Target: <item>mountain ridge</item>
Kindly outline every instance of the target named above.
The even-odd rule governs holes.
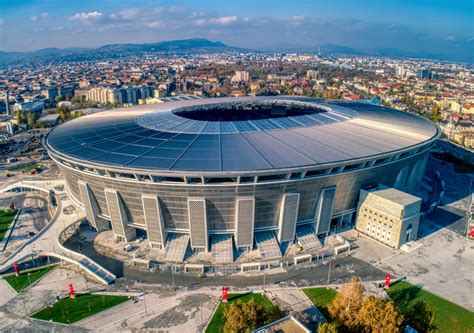
[[[149,53],[177,54],[184,53],[214,53],[237,52],[259,52],[310,53],[317,54],[320,50],[323,54],[336,55],[359,56],[376,56],[398,58],[411,58],[439,60],[443,61],[450,60],[441,55],[422,52],[410,52],[398,49],[388,48],[375,48],[369,49],[357,48],[334,44],[322,44],[313,46],[295,45],[281,45],[263,50],[253,50],[231,46],[219,41],[213,41],[203,38],[189,38],[191,39],[172,40],[149,43],[136,43],[108,44],[93,48],[88,48],[72,47],[63,49],[54,47],[45,48],[29,52],[9,51],[0,51],[0,64],[4,65],[18,63],[26,61],[51,61],[68,62],[89,60],[103,60],[109,58],[117,58],[136,54]],[[449,59],[453,61],[461,61],[459,60]]]

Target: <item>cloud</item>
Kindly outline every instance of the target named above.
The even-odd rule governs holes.
[[[44,19],[48,17],[48,13],[42,12],[44,13],[38,14],[40,15],[35,15],[30,17],[30,20],[34,22],[39,20],[40,19]]]
[[[185,10],[185,8],[180,6],[174,5],[170,7],[166,10],[169,12],[173,13],[180,12]]]
[[[1,26],[5,24],[6,24],[7,21],[5,19],[1,19],[0,17],[0,26]]]
[[[294,16],[293,15],[292,20],[296,22],[300,22],[304,20],[304,16]]]
[[[132,8],[131,9],[127,9],[120,11],[116,13],[112,13],[109,18],[116,19],[131,20],[137,18],[140,12],[138,9]]]
[[[218,18],[213,18],[208,21],[212,24],[221,25],[228,25],[236,22],[237,21],[237,17],[235,16],[226,16]]]
[[[153,22],[149,22],[145,25],[148,27],[154,29],[163,27],[165,25],[160,21],[151,21]]]
[[[193,21],[197,26],[201,26],[205,24],[206,22],[206,20],[204,19],[198,19]]]
[[[80,21],[85,23],[89,23],[95,21],[96,21],[102,18],[103,14],[97,11],[92,11],[94,12],[85,12],[77,13],[73,15],[68,18],[69,21]]]

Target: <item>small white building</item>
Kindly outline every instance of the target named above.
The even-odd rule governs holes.
[[[399,190],[380,185],[376,188],[365,191],[361,189],[357,212],[356,229],[360,232],[378,241],[396,249],[400,248],[404,244],[416,239],[419,225],[421,203],[421,199],[417,197]]]

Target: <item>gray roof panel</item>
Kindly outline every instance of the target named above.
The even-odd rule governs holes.
[[[49,148],[62,155],[100,165],[121,166],[128,168],[149,169],[183,172],[190,171],[214,172],[262,170],[303,167],[365,158],[396,151],[432,141],[438,136],[438,129],[428,120],[403,112],[368,104],[339,101],[326,101],[300,97],[247,97],[243,98],[199,99],[184,100],[108,111],[76,119],[56,127],[47,135],[47,144]]]

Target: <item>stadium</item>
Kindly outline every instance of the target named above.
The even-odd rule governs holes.
[[[365,103],[330,101],[298,97],[247,97],[241,98],[195,99],[106,111],[74,120],[54,128],[46,137],[46,145],[51,157],[57,164],[66,181],[69,196],[84,208],[90,226],[98,231],[112,229],[117,240],[127,242],[146,236],[150,247],[166,250],[165,259],[181,262],[187,250],[198,252],[219,251],[225,254],[221,261],[232,262],[232,250],[245,251],[257,248],[262,258],[282,256],[281,249],[297,241],[306,249],[316,246],[335,224],[350,224],[354,221],[360,191],[382,184],[411,192],[422,179],[430,148],[439,135],[437,127],[423,118],[404,112]]]

